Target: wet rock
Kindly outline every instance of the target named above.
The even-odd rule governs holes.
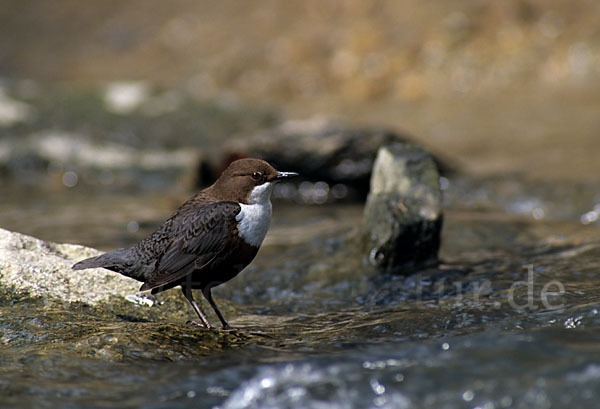
[[[194,314],[178,291],[166,292],[150,299],[138,292],[139,282],[104,269],[90,269],[83,271],[73,271],[70,266],[77,260],[99,254],[99,251],[78,245],[49,243],[29,236],[0,229],[0,311],[1,325],[0,344],[4,348],[13,347],[14,356],[33,355],[40,353],[74,357],[80,356],[107,361],[119,361],[135,359],[156,360],[179,360],[210,354],[253,342],[252,334],[235,331],[205,331],[186,323]]]
[[[421,147],[410,143],[396,143],[379,149],[375,162],[371,179],[371,188],[364,211],[364,215],[370,261],[384,271],[396,273],[409,273],[419,268],[435,264],[437,260],[443,218],[441,201],[442,197],[439,185],[439,174],[433,157]]]
[[[41,296],[60,300],[73,302],[78,301],[93,305],[103,301],[108,301],[111,296],[119,296],[125,298],[137,294],[140,284],[136,281],[104,269],[92,269],[84,271],[74,271],[70,268],[75,261],[100,254],[99,251],[79,245],[50,243],[22,234],[0,229],[0,286],[5,287],[11,287],[18,291],[24,291],[33,296]]]
[[[249,137],[238,138],[225,145],[224,151],[229,160],[241,157],[257,157],[265,159],[279,169],[293,170],[300,173],[302,178],[308,181],[326,183],[320,188],[315,184],[311,192],[303,192],[301,187],[299,194],[302,200],[320,202],[319,191],[323,191],[336,199],[345,199],[364,200],[368,193],[372,167],[379,147],[387,144],[407,142],[406,136],[387,129],[379,128],[349,128],[320,118],[302,121],[288,121],[272,129],[258,133]],[[451,170],[449,166],[438,161],[444,171]],[[306,190],[310,190],[310,186],[306,186]]]
[[[77,333],[73,334],[65,333],[62,342],[58,343],[53,348],[77,355],[109,361],[118,361],[135,359],[154,360],[168,360],[172,361],[212,354],[246,344],[252,339],[252,335],[236,331],[204,331],[184,323],[166,323],[162,322],[140,323],[130,323],[117,320],[116,322],[103,322],[101,326],[95,326],[80,324]]]

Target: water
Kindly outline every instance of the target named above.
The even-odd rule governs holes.
[[[267,407],[271,408],[294,407],[322,408],[375,407],[403,408],[440,407],[457,408],[472,407],[521,408],[561,406],[566,407],[593,407],[597,401],[597,388],[600,366],[587,358],[599,359],[599,331],[563,330],[539,330],[524,334],[484,334],[433,341],[405,342],[398,346],[389,345],[359,348],[333,355],[302,358],[275,356],[271,351],[258,348],[219,355],[197,361],[160,364],[143,362],[110,365],[92,360],[69,361],[62,357],[31,357],[24,372],[37,379],[38,383],[12,384],[11,390],[20,392],[18,396],[4,403],[13,407],[67,407],[172,408],[211,407],[234,408]],[[496,355],[502,351],[502,360]]]
[[[152,309],[127,303],[103,307],[73,305],[16,295],[5,289],[0,306],[1,351],[0,380],[1,407],[80,408],[185,408],[208,407],[231,408],[428,408],[509,408],[596,407],[600,394],[600,243],[597,224],[583,224],[580,215],[594,204],[572,194],[572,204],[538,219],[515,204],[532,199],[527,185],[504,204],[494,200],[495,181],[486,184],[450,181],[440,266],[408,277],[380,276],[356,251],[356,226],[361,222],[361,205],[302,206],[286,203],[274,203],[274,224],[257,259],[242,275],[214,291],[232,324],[246,330],[227,333],[200,331],[184,323],[193,314],[177,291],[157,295]],[[160,196],[146,191],[137,195],[70,190],[42,192],[44,200],[23,200],[25,192],[15,188],[0,208],[3,226],[57,241],[77,242],[104,248],[133,243],[153,229],[183,197],[179,192]],[[474,206],[453,200],[454,189],[470,189],[480,199]],[[549,207],[552,197],[541,190],[536,196],[536,206]]]
[[[237,278],[214,290],[219,304],[231,323],[244,331],[201,331],[185,323],[194,314],[177,290],[154,295],[152,308],[113,298],[109,305],[91,306],[30,297],[0,286],[0,407],[12,408],[346,408],[595,408],[600,400],[600,187],[591,176],[583,184],[550,179],[556,172],[580,180],[578,173],[556,168],[546,182],[507,175],[477,177],[460,174],[442,180],[445,191],[445,213],[440,266],[407,277],[380,275],[368,262],[356,227],[362,223],[362,205],[330,202],[321,206],[274,202],[274,223],[256,260]],[[106,250],[132,244],[153,231],[189,194],[179,185],[172,187],[184,165],[170,172],[139,172],[128,167],[107,170],[76,166],[78,161],[56,163],[44,156],[5,154],[0,202],[0,226],[51,241],[78,243]],[[14,142],[53,128],[69,131],[65,145],[85,134],[91,148],[105,147],[105,141],[134,149],[170,150],[186,146],[210,146],[226,136],[272,122],[273,116],[185,103],[176,116],[116,115],[107,111],[96,94],[57,95],[47,91],[28,101],[37,113],[31,121],[3,129],[2,138]],[[464,148],[471,160],[486,162],[492,157],[495,168],[510,168],[513,159],[495,151],[482,155],[472,133],[458,132],[453,144]],[[468,129],[474,122],[487,131],[504,132],[468,109],[463,117],[450,110],[448,116]],[[512,122],[493,111],[497,122],[509,123],[527,135],[537,126],[528,116]],[[575,135],[590,121],[563,114],[555,116]],[[411,117],[393,112],[386,119]],[[430,106],[423,124],[432,122]],[[527,166],[538,169],[540,162],[530,161]]]

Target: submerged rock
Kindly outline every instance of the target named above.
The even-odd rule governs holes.
[[[4,287],[11,287],[19,291],[24,291],[33,296],[40,296],[73,302],[77,301],[92,305],[104,301],[108,301],[111,296],[120,296],[124,298],[138,293],[139,282],[104,269],[91,269],[84,272],[71,270],[71,266],[75,261],[100,254],[100,251],[79,245],[50,243],[33,237],[0,229],[0,285]]]
[[[409,273],[419,268],[435,264],[437,261],[443,217],[442,212],[442,197],[439,182],[440,176],[433,157],[421,147],[410,143],[397,143],[379,148],[373,169],[370,192],[368,196],[364,214],[370,261],[386,272],[401,273]]]
[[[372,167],[379,147],[387,144],[408,142],[406,136],[390,130],[381,128],[350,128],[321,119],[314,119],[302,121],[288,121],[276,127],[249,137],[238,138],[225,145],[224,151],[230,160],[242,157],[256,157],[264,159],[279,169],[292,170],[300,173],[301,177],[306,180],[325,184],[327,192],[336,199],[348,198],[358,200],[364,200],[368,194]],[[450,167],[435,159],[444,170],[449,170]],[[301,196],[313,197],[303,194],[301,185]],[[314,190],[320,190],[317,185]],[[319,198],[315,201],[319,204]]]

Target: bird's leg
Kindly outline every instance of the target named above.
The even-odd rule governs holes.
[[[180,286],[185,297],[190,303],[195,312],[198,316],[200,318],[202,326],[207,329],[211,329],[211,326],[204,314],[194,299],[192,293],[191,289],[184,285]],[[197,325],[199,324],[193,321],[191,322]]]
[[[215,302],[213,299],[211,292],[211,287],[206,286],[202,290],[204,296],[208,301],[218,317],[222,324],[223,330],[229,330],[233,329],[229,324],[223,315],[220,311]]]

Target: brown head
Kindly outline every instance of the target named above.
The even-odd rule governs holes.
[[[248,158],[238,160],[231,163],[214,184],[208,189],[212,195],[220,200],[225,200],[248,204],[269,200],[272,189],[275,183],[281,180],[299,175],[293,172],[280,172],[274,169],[270,164],[265,161],[257,159]]]

